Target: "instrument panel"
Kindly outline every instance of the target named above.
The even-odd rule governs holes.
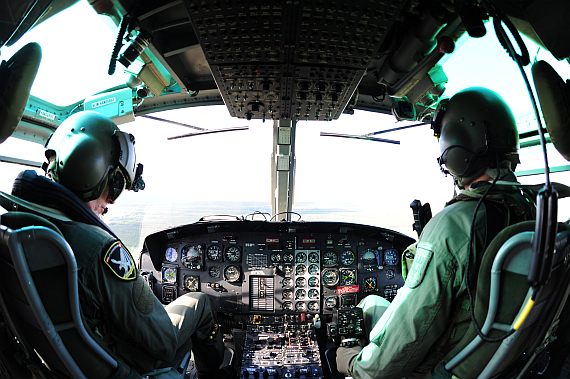
[[[167,304],[188,291],[200,291],[208,294],[216,311],[245,314],[303,314],[329,314],[338,308],[352,306],[369,294],[377,294],[391,300],[404,282],[402,278],[401,254],[415,239],[387,229],[351,223],[322,222],[223,221],[219,222],[203,222],[181,226],[152,234],[145,239],[145,249],[141,254],[139,267],[157,297]]]

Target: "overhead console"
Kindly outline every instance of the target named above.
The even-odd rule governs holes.
[[[209,295],[215,310],[219,312],[250,315],[277,314],[330,314],[338,308],[353,306],[369,294],[377,294],[391,300],[404,282],[402,278],[401,255],[405,248],[415,241],[411,238],[387,229],[357,224],[334,222],[277,222],[255,221],[224,221],[220,222],[200,222],[158,232],[148,236],[140,260],[140,269],[157,297],[167,304],[187,292],[199,291]]]

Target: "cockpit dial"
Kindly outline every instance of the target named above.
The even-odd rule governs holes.
[[[328,308],[334,308],[337,306],[338,300],[336,296],[330,296],[325,299],[325,306]]]
[[[184,266],[192,270],[203,270],[203,251],[201,245],[186,245],[182,248],[181,255],[181,261]]]
[[[331,250],[328,250],[323,253],[323,265],[326,266],[333,266],[337,265],[338,261],[338,256],[336,252]]]
[[[236,246],[228,246],[225,250],[224,257],[227,262],[236,263],[240,261],[241,259],[241,251],[240,247]]]
[[[314,312],[318,312],[319,310],[319,305],[317,301],[310,301],[308,305],[309,311]]]
[[[295,281],[296,288],[297,287],[305,287],[307,283],[307,280],[303,277],[298,277]]]
[[[395,266],[398,262],[398,254],[397,250],[393,249],[389,249],[384,252],[384,261],[385,265],[390,266]]]
[[[177,268],[163,267],[162,270],[163,282],[166,283],[173,284],[171,283],[176,283],[177,275]]]
[[[208,270],[209,275],[214,278],[219,278],[220,276],[220,268],[216,266],[210,266]]]
[[[283,262],[285,263],[289,263],[293,262],[294,258],[294,255],[292,253],[288,252],[287,252],[283,254]]]
[[[166,261],[171,262],[176,262],[178,255],[177,251],[176,249],[172,247],[168,247],[165,252],[165,257]]]
[[[303,289],[299,289],[295,291],[295,299],[297,300],[301,300],[306,298],[306,291]]]
[[[206,252],[206,256],[207,260],[211,261],[220,262],[222,261],[222,250],[220,246],[216,245],[212,245],[210,246],[209,246]]]
[[[303,312],[307,310],[307,304],[303,302],[297,302],[295,306],[296,311],[299,312]]]
[[[200,278],[199,276],[189,275],[190,276],[185,276],[184,281],[184,288],[189,291],[194,292],[200,291],[199,290]]]
[[[355,260],[355,254],[350,250],[346,250],[341,253],[340,261],[343,266],[349,266],[353,264]]]
[[[236,282],[240,279],[241,273],[241,271],[239,267],[234,265],[230,265],[225,267],[223,272],[224,278],[226,281],[231,283]]]
[[[364,269],[370,269],[368,270],[377,269],[379,265],[380,267],[381,265],[381,260],[380,253],[376,250],[369,248],[362,252],[361,255],[360,260],[362,265]]]
[[[340,269],[340,285],[343,286],[354,285],[356,282],[356,273],[354,269]]]
[[[377,289],[377,278],[375,277],[368,277],[363,280],[363,287],[364,292],[375,292]]]
[[[309,274],[313,275],[317,275],[319,272],[319,266],[316,264],[311,264],[308,269]]]
[[[322,276],[323,284],[328,287],[332,287],[337,285],[339,282],[339,274],[337,270],[335,269],[329,268],[324,270],[323,271]]]
[[[296,263],[305,263],[307,259],[307,255],[303,252],[298,252],[296,255]]]
[[[317,277],[313,276],[311,276],[308,281],[308,285],[311,287],[317,287],[319,284],[319,279]]]
[[[280,263],[281,261],[281,254],[277,252],[273,252],[270,256],[270,259],[272,263]]]
[[[314,289],[310,289],[308,292],[308,297],[311,299],[318,299],[319,295],[319,294],[318,290]]]
[[[306,266],[301,264],[297,266],[295,270],[296,275],[304,275],[306,272]]]
[[[289,277],[285,277],[282,281],[282,287],[285,288],[289,288],[293,286],[293,279]]]
[[[282,293],[282,298],[288,300],[293,299],[293,291],[288,289],[289,290],[284,290]]]
[[[312,252],[308,255],[308,259],[310,263],[318,263],[319,261],[319,254],[316,252]]]
[[[282,306],[284,311],[291,311],[293,310],[293,306],[292,302],[288,301],[287,301],[282,304]]]

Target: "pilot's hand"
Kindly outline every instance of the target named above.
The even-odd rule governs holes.
[[[358,345],[351,347],[339,347],[337,350],[337,355],[336,359],[338,371],[344,374],[352,375],[350,371],[352,361],[360,352],[363,348]]]

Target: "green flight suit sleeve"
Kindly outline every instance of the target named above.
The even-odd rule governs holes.
[[[405,286],[399,290],[398,294],[369,334],[370,343],[351,361],[350,372],[355,379],[389,378],[402,378],[413,372],[422,362],[436,341],[447,331],[454,308],[454,302],[458,294],[464,291],[464,277],[469,237],[470,218],[465,215],[473,214],[471,204],[464,202],[455,207],[455,212],[451,214],[452,209],[445,209],[433,218],[426,226],[418,244],[413,266],[409,273]],[[457,212],[463,208],[469,208],[461,212]]]
[[[133,267],[127,256],[118,255],[117,240],[99,228],[81,224],[76,230],[66,230],[66,238],[72,247],[81,267],[79,272],[80,294],[88,304],[102,312],[110,336],[123,346],[132,346],[132,355],[136,356],[138,350],[147,356],[146,360],[150,357],[156,360],[168,361],[173,359],[177,344],[177,333],[168,315],[159,301],[154,295],[132,262]],[[124,266],[119,271],[119,265],[114,266],[124,278],[111,269],[111,266],[106,263],[105,259],[118,261]],[[124,257],[126,262],[120,262],[120,257]],[[154,361],[148,364],[154,366]],[[110,256],[110,251],[115,254]]]

